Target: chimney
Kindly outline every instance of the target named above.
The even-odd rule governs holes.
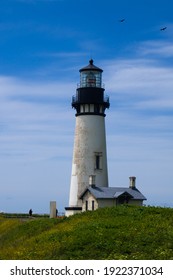
[[[132,176],[130,178],[129,176],[130,182],[129,187],[133,189],[136,188],[136,177]]]
[[[89,178],[89,186],[91,187],[95,187],[95,179],[96,175],[90,175]]]

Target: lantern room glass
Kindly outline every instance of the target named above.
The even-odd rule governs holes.
[[[101,88],[102,84],[102,73],[99,71],[94,71],[90,70],[92,71],[82,71],[80,74],[80,87],[96,87]]]

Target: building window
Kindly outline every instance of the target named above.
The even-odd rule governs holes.
[[[88,201],[86,199],[85,204],[85,209],[87,212],[88,208]]]
[[[123,195],[119,197],[118,200],[119,204],[128,204],[129,200],[129,196],[127,195]]]
[[[95,153],[95,169],[100,170],[102,169],[102,153]]]
[[[92,200],[92,210],[94,210],[94,202],[96,201]]]

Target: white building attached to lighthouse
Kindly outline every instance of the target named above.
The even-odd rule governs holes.
[[[69,207],[65,208],[67,217],[68,216],[81,211],[82,209],[82,203],[80,196],[88,185],[90,175],[95,175],[95,184],[101,187],[108,187],[107,151],[106,150],[105,116],[105,111],[110,105],[108,97],[104,95],[104,88],[102,82],[102,74],[103,70],[95,66],[91,58],[89,65],[79,70],[80,74],[80,83],[75,96],[72,97],[72,106],[76,111],[76,123],[74,144],[71,179],[69,202]]]

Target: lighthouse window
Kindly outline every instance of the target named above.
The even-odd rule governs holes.
[[[100,113],[104,113],[104,111],[103,106],[100,106]]]
[[[96,169],[100,169],[100,156],[98,155],[96,155]]]
[[[96,113],[100,113],[100,106],[96,104],[95,106],[94,104],[94,112]]]
[[[95,156],[95,169],[100,170],[102,169],[102,154],[100,153],[96,153]]]
[[[81,105],[81,112],[85,112],[85,105]]]

